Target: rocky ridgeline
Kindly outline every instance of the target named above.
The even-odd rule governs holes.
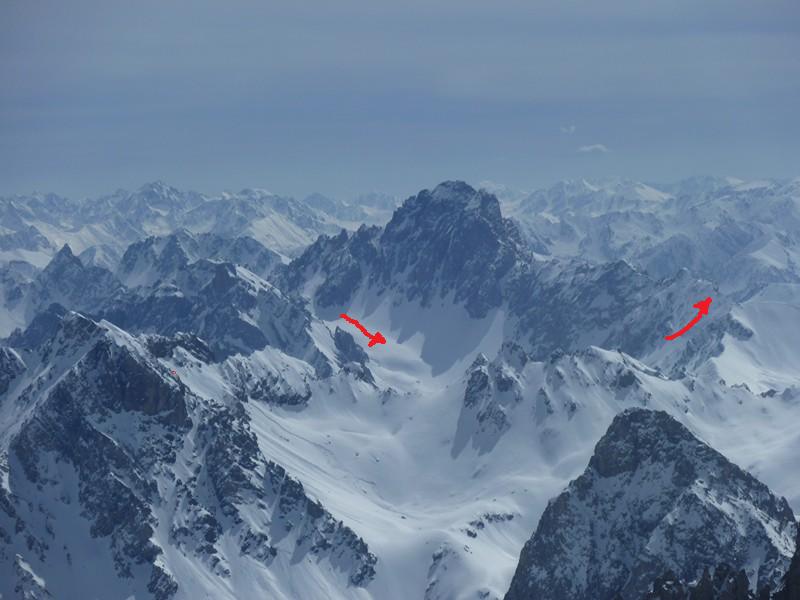
[[[30,414],[13,435],[1,463],[5,484],[0,487],[0,573],[21,590],[37,590],[38,597],[90,594],[83,581],[64,581],[57,565],[81,559],[88,543],[97,553],[111,555],[115,594],[147,594],[160,600],[172,597],[181,585],[173,573],[177,553],[184,560],[194,561],[219,578],[231,577],[230,563],[241,553],[269,567],[274,561],[293,562],[308,554],[329,565],[333,576],[343,576],[351,586],[364,586],[374,577],[377,560],[360,537],[334,517],[279,465],[263,455],[251,430],[243,398],[223,397],[212,403],[197,396],[167,372],[158,359],[182,347],[202,356],[209,351],[200,340],[187,335],[172,339],[156,336],[137,338],[111,326],[104,326],[75,313],[64,313],[47,336],[20,352],[31,365],[27,371],[18,353],[4,348],[4,373],[18,405]],[[81,520],[66,523],[63,514],[81,514]],[[25,332],[19,338],[33,342],[34,332]]]

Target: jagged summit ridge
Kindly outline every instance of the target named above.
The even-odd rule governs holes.
[[[464,182],[449,181],[408,198],[397,210],[384,228],[363,227],[350,235],[344,232],[332,238],[322,237],[291,265],[287,275],[288,286],[297,287],[314,272],[323,273],[324,280],[315,291],[315,300],[323,307],[345,304],[362,285],[379,294],[388,289],[396,290],[409,301],[419,301],[423,306],[451,294],[455,303],[463,304],[471,316],[481,317],[502,303],[501,281],[516,264],[531,258],[514,223],[502,217],[499,203],[496,197],[483,190],[476,190]]]

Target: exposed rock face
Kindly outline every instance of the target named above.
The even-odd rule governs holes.
[[[340,358],[344,361],[355,362],[363,365],[369,360],[366,353],[355,341],[353,337],[350,333],[346,332],[337,326],[334,332],[334,342]]]
[[[77,310],[92,312],[96,310],[108,299],[121,290],[122,286],[110,271],[101,267],[83,265],[79,258],[74,255],[68,245],[64,245],[47,266],[36,278],[29,293],[31,300],[29,309],[32,317],[40,309],[56,302]]]
[[[768,588],[763,588],[757,593],[751,591],[749,581],[743,569],[735,571],[729,565],[722,563],[713,569],[713,575],[707,567],[699,579],[689,582],[682,580],[670,571],[654,580],[651,591],[644,595],[642,600],[770,600],[770,593]]]
[[[175,270],[156,261],[154,268],[159,274],[163,270],[165,275],[150,274],[142,276],[144,281],[154,280],[151,285],[142,285],[126,293],[104,307],[100,315],[126,330],[171,336],[184,332],[205,339],[218,361],[237,353],[248,354],[272,345],[291,355],[307,360],[317,368],[320,375],[330,374],[331,366],[314,344],[308,331],[312,317],[299,301],[288,297],[270,284],[233,264],[201,259]]]
[[[323,274],[324,279],[314,293],[315,300],[321,307],[338,307],[345,306],[361,283],[369,274],[371,268],[379,262],[379,249],[378,238],[382,228],[362,226],[356,232],[350,233],[343,230],[336,236],[321,236],[287,267],[281,274],[281,287],[288,291],[295,291],[302,287],[307,278],[317,273]]]
[[[280,255],[268,249],[254,239],[246,236],[231,238],[226,238],[212,234],[193,234],[185,230],[180,230],[168,236],[160,237],[153,236],[130,245],[122,257],[116,274],[127,287],[149,286],[159,281],[169,281],[176,273],[190,264],[202,259],[234,263],[242,266],[261,277],[266,277],[277,266],[281,264]]]
[[[14,379],[25,370],[25,365],[18,353],[9,348],[0,347],[0,395],[4,394],[8,389]]]
[[[213,362],[215,358],[207,343],[193,334],[179,333],[172,337],[153,335],[146,337],[146,343],[149,350],[153,355],[159,358],[164,358],[172,355],[177,348],[182,348],[198,359],[204,362],[209,363]]]
[[[424,305],[429,303],[435,294],[446,295],[452,291],[455,303],[463,303],[472,317],[484,316],[490,308],[499,306],[503,299],[501,281],[525,252],[521,236],[512,221],[502,218],[498,201],[494,196],[482,190],[477,191],[462,182],[454,181],[440,184],[432,191],[425,190],[405,202],[395,213],[381,235],[382,262],[378,276],[384,285],[394,284],[397,273],[406,273],[405,289],[408,299],[419,298]]]
[[[29,349],[35,348],[44,343],[54,335],[60,325],[62,319],[67,311],[63,306],[57,303],[53,303],[44,310],[40,311],[33,319],[24,330],[17,329],[8,339],[8,344],[13,347]]]
[[[77,502],[90,525],[88,533],[92,538],[108,538],[116,574],[123,579],[133,577],[134,571],[148,570],[155,598],[166,598],[177,589],[174,581],[157,561],[163,549],[152,540],[157,522],[151,506],[159,496],[150,470],[174,462],[180,434],[191,426],[187,416],[185,390],[163,379],[156,364],[128,343],[122,343],[92,321],[74,313],[65,315],[55,335],[37,349],[38,357],[54,364],[64,363],[65,372],[50,389],[44,373],[34,378],[19,397],[30,403],[35,417],[25,421],[12,440],[9,449],[14,459],[9,475],[10,494],[5,514],[16,519],[15,530],[27,539],[28,546],[36,549],[37,559],[45,564],[51,555],[47,538],[56,536],[51,526],[44,527],[47,535],[41,536],[41,522],[54,518],[42,503],[34,504],[30,495],[38,490],[45,497],[61,486],[66,472],[77,481],[75,492],[62,492],[61,501],[70,504]],[[122,415],[140,428],[135,438],[120,420]],[[164,439],[160,436],[162,431],[170,432]]]
[[[454,302],[464,305],[471,316],[480,318],[503,301],[502,280],[522,257],[529,257],[520,234],[512,221],[502,218],[497,198],[482,190],[475,190],[463,182],[452,181],[441,184],[431,191],[424,190],[409,199],[397,210],[385,228],[363,227],[351,235],[344,232],[334,238],[322,237],[291,265],[287,278],[290,286],[296,286],[311,270],[324,272],[325,280],[316,291],[315,298],[320,306],[345,305],[360,284],[367,282],[378,290],[395,289],[409,300],[419,300],[424,307],[435,299],[452,293]]]
[[[374,377],[367,365],[369,359],[366,352],[355,341],[352,335],[337,326],[334,332],[334,343],[338,357],[344,371],[353,374],[356,378],[374,385]]]
[[[521,399],[521,392],[519,384],[515,377],[515,373],[503,359],[502,354],[490,363],[484,354],[479,354],[468,371],[462,410],[459,416],[457,431],[452,451],[453,456],[458,455],[468,443],[481,452],[487,452],[495,446],[504,432],[510,428],[510,411]]]
[[[779,590],[774,596],[775,600],[800,600],[800,524],[798,524],[798,530],[795,553],[792,559],[788,570]]]
[[[526,544],[505,600],[540,599],[602,600],[616,598],[639,599],[646,593],[654,579],[669,570],[687,582],[723,561],[736,571],[742,568],[755,587],[775,586],[788,567],[796,532],[792,512],[784,499],[775,497],[768,488],[693,436],[686,428],[665,413],[631,408],[617,416],[597,446],[585,472],[548,505],[532,538]]]

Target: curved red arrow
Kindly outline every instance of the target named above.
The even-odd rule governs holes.
[[[697,315],[682,328],[678,331],[670,335],[665,336],[665,340],[672,340],[681,336],[697,324],[701,320],[703,316],[708,314],[710,305],[712,301],[712,297],[708,297],[692,306],[698,310]]]
[[[370,334],[366,328],[355,319],[350,317],[344,313],[339,316],[357,327],[366,337],[370,339],[367,347],[371,347],[377,344],[386,344],[386,340],[382,334],[378,331],[374,334]]]

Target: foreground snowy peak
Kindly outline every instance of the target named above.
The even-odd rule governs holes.
[[[539,599],[602,600],[620,597],[627,600],[641,598],[655,578],[669,570],[688,581],[700,576],[704,568],[713,568],[721,562],[744,569],[753,586],[776,585],[786,571],[793,551],[796,529],[793,514],[786,501],[773,495],[768,488],[698,439],[666,413],[631,408],[617,416],[596,447],[586,471],[548,505],[532,538],[526,543],[505,600]]]
[[[76,313],[65,313],[45,337],[27,336],[28,346],[1,351],[4,387],[0,392],[0,409],[5,417],[0,431],[0,595],[10,598],[23,589],[32,597],[193,599],[209,593],[215,598],[278,597],[307,596],[310,589],[355,589],[374,578],[376,560],[360,537],[335,518],[280,465],[263,454],[256,440],[237,380],[244,371],[233,364],[216,367],[204,362],[203,345],[185,336],[155,339],[134,337],[108,323],[94,321]],[[192,389],[192,372],[206,372],[201,395]],[[273,576],[289,569],[308,584]],[[170,367],[180,364],[186,382],[170,373]],[[92,576],[86,576],[86,565],[92,565]]]

